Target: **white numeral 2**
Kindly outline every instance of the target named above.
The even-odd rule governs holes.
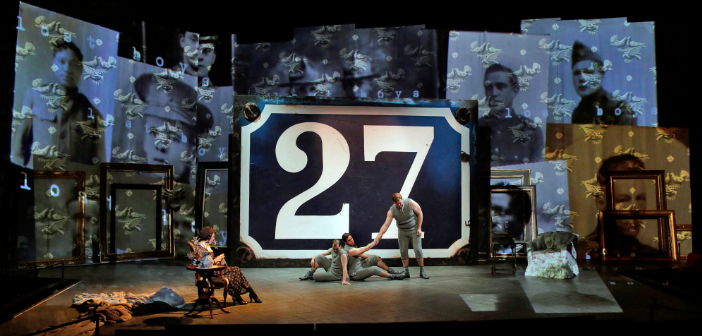
[[[297,173],[304,169],[307,164],[307,155],[297,147],[296,140],[303,132],[313,132],[320,136],[322,143],[322,173],[317,183],[307,190],[285,203],[281,209],[277,217],[275,233],[275,239],[335,239],[345,232],[349,232],[349,203],[344,203],[341,210],[337,215],[321,216],[310,216],[296,215],[297,211],[303,204],[332,186],[343,176],[350,162],[349,148],[346,139],[337,131],[328,125],[312,122],[307,122],[295,125],[287,129],[278,139],[275,150],[277,160],[281,167],[290,173]]]
[[[378,153],[383,152],[416,152],[417,154],[401,188],[400,193],[404,198],[408,198],[422,166],[426,158],[434,139],[434,127],[405,126],[374,126],[364,125],[364,149],[365,161],[374,161]],[[393,222],[383,236],[383,239],[398,238],[397,226],[394,219]],[[378,233],[372,233],[373,240]]]

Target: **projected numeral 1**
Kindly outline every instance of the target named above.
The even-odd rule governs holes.
[[[89,114],[88,118],[93,119],[94,119],[94,117],[92,113],[92,108],[88,108],[89,110]]]
[[[22,22],[22,18],[21,16],[17,16],[18,20],[19,18],[19,23],[17,27],[15,28],[22,31],[26,31],[25,30],[23,27]]]
[[[27,183],[27,174],[24,172],[21,173],[24,175],[24,185],[20,186],[21,189],[27,190],[31,190]]]
[[[511,114],[510,113],[510,108],[506,108],[507,112],[507,116],[504,118],[512,118]]]

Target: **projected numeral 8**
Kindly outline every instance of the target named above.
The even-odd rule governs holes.
[[[339,214],[325,216],[317,215],[307,216],[294,214],[303,204],[331,187],[342,177],[349,165],[350,157],[348,142],[339,132],[330,126],[314,122],[307,122],[291,126],[278,139],[275,150],[277,160],[281,167],[290,173],[298,173],[307,166],[307,155],[297,147],[296,140],[304,132],[314,132],[322,139],[322,173],[317,183],[307,190],[285,203],[277,215],[275,239],[326,239],[335,238],[341,234],[349,231],[349,203],[343,203]],[[416,152],[417,154],[400,191],[405,197],[409,195],[433,141],[433,127],[383,126],[364,126],[364,147],[365,161],[374,161],[377,154],[381,152]],[[391,238],[393,230],[389,230],[384,237]]]

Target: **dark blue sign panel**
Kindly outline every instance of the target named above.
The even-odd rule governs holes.
[[[265,105],[261,119],[242,128],[242,172],[241,237],[258,255],[265,258],[303,258],[329,247],[332,239],[340,239],[344,232],[352,233],[358,245],[370,242],[383,224],[388,210],[392,204],[391,195],[396,192],[414,200],[420,205],[424,214],[422,229],[425,233],[422,245],[426,257],[448,257],[468,242],[469,228],[465,225],[469,220],[469,163],[461,163],[460,151],[470,153],[469,128],[458,124],[448,107],[301,106],[282,105]],[[399,257],[396,225],[393,223],[374,252],[383,257]]]

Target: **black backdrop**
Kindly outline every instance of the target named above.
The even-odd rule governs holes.
[[[192,31],[205,35],[220,34],[224,32],[237,34],[238,43],[271,42],[292,40],[294,27],[301,27],[353,23],[357,28],[398,26],[424,24],[427,28],[440,29],[440,73],[445,73],[448,30],[471,31],[520,32],[520,19],[559,17],[563,19],[583,19],[617,17],[627,17],[629,22],[655,21],[656,57],[657,61],[659,125],[665,127],[689,127],[702,118],[695,116],[699,112],[693,99],[698,90],[699,82],[696,72],[700,62],[685,62],[685,58],[695,60],[692,52],[698,36],[702,33],[691,10],[662,4],[641,5],[634,2],[625,2],[616,5],[604,2],[533,2],[513,3],[467,1],[423,2],[412,4],[408,2],[306,2],[265,3],[252,1],[142,1],[129,0],[117,1],[95,1],[79,0],[67,1],[27,0],[29,4],[121,32],[135,31],[141,26],[141,22]],[[11,213],[15,194],[22,178],[19,167],[9,164],[11,116],[13,97],[17,15],[20,3],[11,0],[0,3],[0,28],[2,39],[0,49],[0,131],[0,155],[0,210],[6,219]],[[0,219],[0,255],[7,255],[9,236],[5,219]],[[696,132],[690,132],[691,154],[691,175],[697,165],[699,151],[695,145]],[[700,254],[699,243],[692,250]],[[693,237],[701,232],[699,228],[693,231]]]

